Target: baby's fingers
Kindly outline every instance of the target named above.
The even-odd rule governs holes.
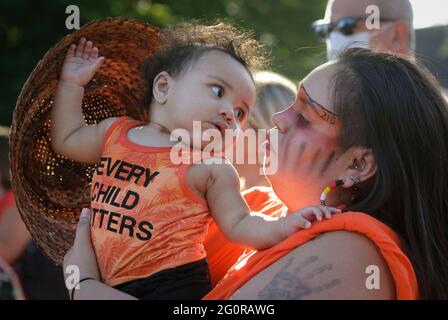
[[[99,52],[97,47],[93,47],[93,48],[90,53],[90,57],[89,58],[94,60],[94,59],[98,58],[98,54]]]
[[[294,214],[291,220],[294,229],[307,229],[311,227],[311,222],[302,216],[301,214],[297,213],[298,214]]]
[[[75,52],[76,45],[75,44],[71,44],[68,50],[67,51],[66,58],[70,58],[74,56]]]
[[[299,212],[305,219],[312,220],[316,220],[321,221],[323,216],[323,212],[320,207],[310,206],[311,207],[307,207],[299,211]]]
[[[326,219],[330,219],[331,218],[333,213],[341,213],[341,210],[333,207],[329,207],[323,206],[321,207],[320,207],[323,211]]]
[[[75,56],[78,57],[82,57],[83,51],[84,51],[85,43],[86,39],[84,37],[82,38],[81,38],[78,44],[75,52]]]
[[[324,212],[325,211],[318,209],[320,208],[316,208],[314,209],[310,212],[311,216],[314,216],[316,221],[321,221],[323,220]]]
[[[321,207],[320,207],[324,214],[326,219],[330,219],[332,215],[332,213],[330,209],[330,208],[323,206]]]
[[[91,53],[92,47],[93,47],[93,43],[91,41],[87,41],[87,43],[86,43],[82,57],[84,59],[88,59]]]

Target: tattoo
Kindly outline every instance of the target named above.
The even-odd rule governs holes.
[[[314,112],[323,120],[330,123],[331,125],[335,125],[338,117],[336,114],[330,111],[316,101],[312,99],[308,93],[303,85],[300,87],[302,87],[307,97],[309,104]]]
[[[318,256],[310,256],[298,266],[292,270],[288,270],[291,266],[295,258],[291,257],[278,273],[273,278],[270,283],[259,292],[258,298],[263,299],[294,299],[298,300],[315,293],[330,289],[335,287],[342,282],[338,279],[334,279],[329,282],[317,285],[313,285],[312,282],[315,282],[321,274],[332,270],[333,266],[332,264],[320,264]]]
[[[331,125],[335,125],[337,119],[335,115],[326,110],[322,108],[315,108],[315,104],[311,104],[313,111],[315,111],[320,118],[325,121],[330,123]]]

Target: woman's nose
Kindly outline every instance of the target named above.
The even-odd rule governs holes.
[[[285,133],[287,129],[288,123],[287,110],[285,110],[274,114],[272,117],[272,121],[275,127],[279,128],[278,129],[281,133]]]

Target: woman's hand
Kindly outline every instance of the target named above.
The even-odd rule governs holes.
[[[316,221],[321,221],[324,217],[330,219],[333,213],[339,213],[342,211],[336,208],[323,206],[309,206],[297,211],[290,214],[284,218],[284,227],[285,233],[287,237],[291,235],[297,231],[301,229],[307,229],[311,227],[311,222]]]
[[[91,278],[99,280],[100,276],[94,251],[92,246],[90,234],[90,213],[89,209],[85,208],[82,211],[76,231],[76,235],[73,247],[65,254],[63,265],[65,279],[69,274],[66,273],[68,266],[76,266],[79,270],[79,279]]]
[[[98,57],[98,48],[94,47],[91,41],[86,42],[86,38],[81,38],[77,46],[73,44],[69,47],[62,69],[60,80],[81,86],[85,86],[89,82],[100,67],[104,60],[104,57]]]
[[[92,246],[90,234],[90,214],[89,209],[85,208],[82,211],[76,231],[76,235],[73,247],[65,254],[63,266],[65,279],[70,275],[64,271],[67,271],[67,267],[72,266],[79,268],[79,280],[90,278],[95,279],[81,283],[75,295],[74,289],[70,290],[70,294],[74,299],[87,300],[97,300],[101,299],[112,300],[127,300],[136,299],[136,298],[123,292],[117,290],[101,282],[95,254]]]

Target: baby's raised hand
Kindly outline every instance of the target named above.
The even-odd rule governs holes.
[[[342,211],[336,208],[323,206],[309,206],[288,215],[285,219],[284,223],[286,235],[289,236],[297,231],[301,229],[307,229],[311,226],[311,222],[316,221],[321,221],[324,217],[330,219],[333,213],[339,213]]]
[[[86,38],[81,38],[78,45],[72,44],[69,48],[63,64],[60,80],[72,83],[81,86],[86,85],[92,78],[101,65],[104,60],[104,57],[98,57],[98,48],[94,47],[91,41],[86,41]]]

